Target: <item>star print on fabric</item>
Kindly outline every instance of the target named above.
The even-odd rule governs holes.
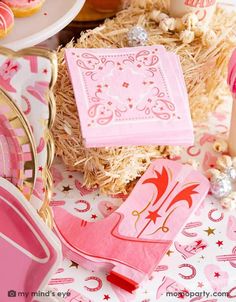
[[[105,293],[103,300],[109,300],[110,298],[110,296],[106,294]]]
[[[174,251],[168,250],[168,252],[166,254],[169,256],[171,256],[172,253],[174,253]]]
[[[43,73],[46,74],[48,73],[48,71],[45,67],[45,69],[43,69]]]
[[[208,229],[203,231],[205,232],[209,235],[207,236],[214,235],[215,235],[214,231],[215,233],[215,229],[208,227]]]
[[[97,215],[96,214],[92,214],[91,217],[91,219],[96,219],[97,217]]]
[[[162,217],[158,214],[157,210],[155,211],[149,211],[148,210],[149,214],[146,218],[146,219],[150,219],[150,221],[153,221],[155,225],[156,221],[156,220],[158,217]]]
[[[223,245],[223,241],[218,240],[216,243],[219,247]]]
[[[71,267],[72,268],[73,267],[78,268],[79,265],[76,263],[72,261],[71,262],[70,268]]]
[[[43,171],[43,167],[41,166],[40,165],[38,169],[41,173]]]
[[[200,288],[204,287],[204,284],[202,282],[198,282],[198,286],[196,286]]]
[[[220,273],[219,272],[215,272],[214,275],[214,277],[218,278],[220,275]]]
[[[62,192],[68,192],[73,189],[68,185],[69,186],[63,186],[63,188]]]

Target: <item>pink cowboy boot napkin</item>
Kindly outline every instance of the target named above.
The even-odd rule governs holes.
[[[190,115],[187,93],[179,58],[175,53],[167,52],[162,45],[153,46],[125,48],[119,49],[66,49],[66,59],[72,82],[80,119],[83,139],[86,147],[122,146],[129,145],[193,145],[193,128]]]
[[[208,180],[200,173],[188,165],[184,165],[170,160],[155,160],[138,182],[126,201],[114,212],[109,216],[95,223],[86,221],[72,215],[60,207],[54,207],[55,230],[63,245],[64,255],[73,261],[78,263],[86,268],[93,269],[97,268],[109,272],[108,281],[130,292],[134,291],[144,279],[151,274],[166,253],[178,233],[182,228],[191,214],[202,201],[208,192],[209,188]]]

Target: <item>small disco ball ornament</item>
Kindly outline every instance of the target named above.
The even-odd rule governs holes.
[[[221,175],[211,180],[211,191],[214,197],[218,198],[219,199],[228,196],[229,194],[232,190],[232,185],[229,177],[225,175]]]
[[[228,176],[229,178],[230,176],[230,178],[234,183],[236,180],[236,169],[233,167],[228,168],[225,172]]]
[[[127,35],[128,41],[128,45],[131,46],[135,47],[136,46],[142,46],[146,45],[148,39],[148,35],[146,31],[143,27],[139,26],[135,26],[130,29]]]

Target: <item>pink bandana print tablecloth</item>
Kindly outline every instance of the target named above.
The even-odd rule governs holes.
[[[50,282],[50,286],[60,292],[71,290],[71,296],[65,301],[100,302],[126,302],[133,301],[137,302],[172,301],[186,301],[214,302],[235,301],[236,295],[236,212],[231,212],[221,209],[217,202],[212,196],[208,195],[200,207],[191,218],[183,230],[177,237],[173,244],[159,265],[148,280],[138,289],[134,297],[125,294],[107,282],[105,274],[97,273],[85,270],[69,260],[65,259],[61,267]],[[87,190],[81,187],[82,177],[80,173],[67,172],[61,162],[56,162],[53,167],[52,171],[54,175],[55,188],[52,205],[65,208],[71,213],[90,221],[96,221],[108,215],[122,203],[123,196],[111,197],[100,195],[97,191]],[[228,100],[207,122],[195,127],[196,145],[188,148],[178,160],[184,163],[191,159],[200,162],[200,170],[205,170],[213,166],[218,156],[211,147],[217,136],[226,137],[227,127],[229,122],[230,104]],[[166,292],[180,293],[180,297],[168,296]],[[191,298],[183,295],[187,292],[194,294]],[[206,294],[202,299],[197,296],[204,292]],[[229,293],[229,298],[225,297],[225,293]],[[213,297],[214,292],[219,296]],[[210,293],[207,298],[206,293]]]

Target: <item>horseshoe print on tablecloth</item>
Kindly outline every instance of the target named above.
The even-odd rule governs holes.
[[[102,287],[103,283],[101,279],[97,277],[93,276],[91,276],[87,278],[86,277],[85,281],[95,281],[97,282],[97,286],[96,287],[92,287],[84,286],[84,288],[88,291],[92,292],[99,291]]]
[[[218,211],[218,209],[214,208],[216,209],[211,209],[208,214],[209,221],[210,220],[213,222],[219,222],[223,220],[224,216],[224,215],[222,212],[218,218],[213,218],[212,215],[213,213]]]
[[[88,201],[84,200],[79,200],[74,203],[76,204],[81,204],[85,205],[85,208],[83,209],[74,208],[74,210],[78,211],[76,212],[84,213],[89,211],[91,207],[90,203]]]
[[[191,270],[191,274],[189,275],[185,275],[181,273],[179,273],[179,276],[184,279],[193,279],[196,275],[196,270],[194,266],[189,264],[182,264],[178,266],[178,268],[182,268],[186,267],[190,269]]]

